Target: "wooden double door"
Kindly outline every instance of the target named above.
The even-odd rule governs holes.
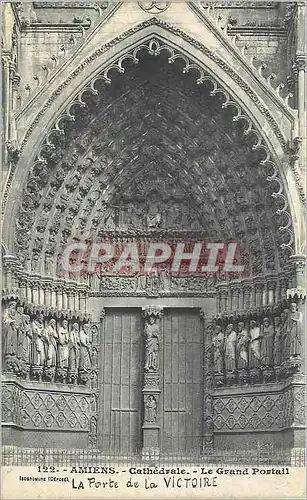
[[[142,393],[144,370],[144,324],[140,308],[109,308],[102,324],[100,356],[99,422],[98,431],[100,448],[109,454],[129,456],[140,453],[142,445],[143,403]],[[160,380],[161,396],[159,401],[157,422],[160,428],[160,449],[162,454],[194,454],[200,451],[202,441],[203,365],[203,337],[199,309],[164,309],[161,320],[160,359]]]

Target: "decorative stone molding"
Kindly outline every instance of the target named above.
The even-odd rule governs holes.
[[[68,1],[58,1],[54,2],[48,1],[42,2],[33,2],[34,9],[52,9],[56,8],[75,9],[80,9],[89,8],[97,10],[97,8],[104,9],[108,6],[108,1],[100,1],[90,2],[82,1],[78,2]]]
[[[4,382],[3,386],[2,401],[2,417],[5,425],[12,424],[24,429],[31,429],[50,430],[54,431],[89,432],[90,426],[90,395],[86,392],[81,393],[60,390],[54,386],[49,388],[43,388],[33,384],[26,387],[12,382],[8,383]]]

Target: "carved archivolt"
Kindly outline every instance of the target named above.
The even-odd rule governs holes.
[[[206,238],[237,239],[242,245],[243,256],[252,274],[279,271],[288,255],[293,253],[293,239],[292,224],[282,183],[267,146],[249,118],[227,92],[198,65],[166,44],[154,37],[121,57],[92,79],[89,85],[75,97],[67,109],[58,119],[43,144],[30,173],[21,200],[16,229],[15,249],[20,259],[24,259],[28,270],[54,275],[56,271],[55,250],[77,235],[114,238],[120,233],[126,238],[148,233],[148,228],[142,226],[142,215],[149,209],[145,203],[160,203],[166,211],[169,202],[171,213],[164,217],[166,224],[164,232],[184,227],[182,221],[186,219],[186,228],[193,228]],[[147,63],[144,53],[149,55],[150,65],[159,57],[160,74],[147,93],[144,84]],[[171,222],[176,202],[180,211],[178,222]],[[127,77],[120,82],[120,76],[128,66]],[[199,105],[189,97],[197,92]],[[180,70],[185,76],[179,78]],[[280,252],[280,247],[288,252]]]
[[[267,119],[283,147],[286,149],[287,144],[277,122],[268,109],[257,95],[239,75],[221,58],[200,42],[194,39],[181,30],[158,18],[153,17],[124,32],[98,49],[74,70],[71,74],[52,94],[44,106],[36,116],[32,124],[25,135],[21,145],[21,151],[35,127],[43,115],[52,103],[64,90],[71,82],[75,78],[84,71],[87,66],[100,56],[121,42],[137,32],[142,30],[147,27],[154,25],[160,26],[168,32],[179,36],[193,47],[199,50],[216,63],[249,95],[262,114],[266,116]]]

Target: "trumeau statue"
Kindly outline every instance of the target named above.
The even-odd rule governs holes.
[[[148,322],[145,324],[145,328],[144,332],[145,336],[145,371],[150,371],[157,372],[159,368],[159,336],[160,334],[158,325],[156,323],[155,316],[151,315]]]

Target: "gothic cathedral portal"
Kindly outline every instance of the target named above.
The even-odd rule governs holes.
[[[15,453],[35,459],[37,449],[56,449],[51,456],[64,457],[77,450],[102,457],[134,457],[155,462],[175,456],[177,461],[215,455],[217,462],[232,460],[234,452],[244,462],[244,449],[257,454],[265,450],[292,458],[294,449],[304,448],[304,254],[305,105],[304,100],[305,54],[302,46],[304,9],[301,2],[173,2],[5,2],[3,9],[3,113],[5,181],[3,187],[3,380],[2,403],[4,456],[9,465]]]

